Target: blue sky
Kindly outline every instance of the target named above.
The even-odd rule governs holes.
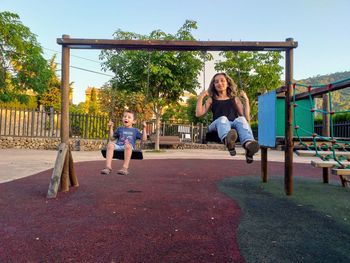
[[[23,24],[29,27],[32,32],[37,35],[38,42],[43,46],[45,58],[49,58],[57,51],[59,63],[61,47],[55,41],[64,34],[68,34],[73,38],[96,38],[111,39],[114,32],[119,28],[124,31],[129,31],[141,34],[147,34],[156,29],[160,29],[167,33],[174,34],[184,23],[186,19],[197,21],[199,28],[192,33],[198,40],[233,41],[283,41],[290,36],[298,41],[299,45],[294,54],[294,79],[301,79],[318,75],[350,70],[350,35],[349,28],[350,0],[297,0],[291,1],[281,0],[184,0],[168,1],[164,0],[132,1],[110,0],[106,1],[74,0],[46,1],[42,0],[25,1],[15,0],[0,0],[0,11],[9,11],[18,14]],[[84,100],[84,93],[87,86],[100,86],[111,77],[92,73],[72,68],[70,78],[74,83],[74,104]],[[78,67],[103,73],[100,68],[98,61],[99,51],[77,50],[71,50],[71,65]],[[213,72],[212,63],[208,63],[206,67],[207,84]]]

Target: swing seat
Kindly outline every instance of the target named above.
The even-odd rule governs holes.
[[[141,160],[143,159],[143,155],[142,150],[137,150],[137,149],[132,151],[131,159]],[[114,150],[113,156],[113,160],[114,159],[124,160],[124,151],[116,150]],[[107,150],[105,149],[101,149],[102,156],[105,158],[106,158],[106,154]]]
[[[207,142],[211,142],[222,143],[219,137],[218,138],[218,134],[217,131],[209,131],[211,132],[207,132],[205,137],[205,141]]]
[[[223,143],[218,136],[218,135],[217,131],[209,131],[211,132],[207,132],[205,138],[205,142],[214,142],[218,143],[223,144]],[[239,141],[239,137],[238,136],[236,142]]]

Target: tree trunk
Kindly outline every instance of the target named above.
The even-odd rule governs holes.
[[[161,128],[160,125],[160,121],[161,113],[160,115],[159,110],[156,114],[156,135],[155,150],[158,150],[156,151],[160,150],[159,144],[160,128]]]

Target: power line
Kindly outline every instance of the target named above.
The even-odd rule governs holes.
[[[73,57],[79,58],[85,60],[93,62],[100,64],[101,64],[101,62],[94,60],[83,57],[78,56],[74,55],[70,55]],[[44,48],[43,46],[43,49],[48,50],[57,54],[60,53],[60,54],[63,52],[52,50],[53,49]]]
[[[92,70],[82,68],[70,65],[70,67],[76,69],[93,73],[110,77],[114,77],[115,76],[99,72]],[[74,55],[70,55],[73,57],[75,57],[89,61],[97,63],[100,65],[101,63],[97,61],[90,59]],[[60,53],[60,54],[63,52],[61,52],[47,48],[43,47],[43,49],[53,52],[57,54]],[[55,62],[56,64],[61,65],[61,63],[57,62]]]
[[[70,67],[76,69],[89,72],[102,75],[110,77],[114,77],[115,76],[111,75],[95,71],[91,70],[78,67],[70,65]],[[56,63],[60,65],[62,64],[60,63]]]

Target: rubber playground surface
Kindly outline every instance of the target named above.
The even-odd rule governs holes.
[[[241,160],[168,159],[133,161],[129,176],[120,176],[115,173],[121,161],[114,161],[114,173],[105,177],[99,173],[104,164],[102,160],[74,163],[80,186],[65,193],[59,193],[56,199],[45,199],[52,169],[24,178],[0,184],[0,262],[350,262],[350,225],[349,190],[340,187],[337,178],[329,185],[321,184],[321,171],[308,164],[295,164],[294,173],[296,180],[294,197],[285,197],[283,190],[284,163],[269,162],[269,173],[272,178],[268,184],[260,184],[260,162],[256,161],[250,165]]]

